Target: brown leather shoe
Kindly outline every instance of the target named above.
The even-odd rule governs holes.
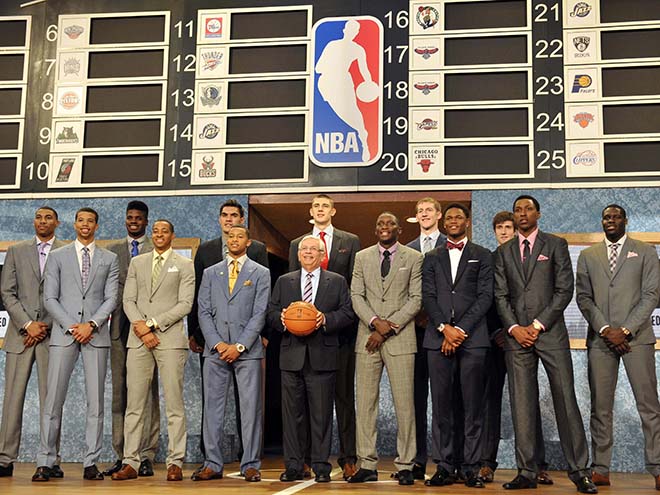
[[[494,473],[493,469],[488,466],[482,466],[479,471],[478,476],[484,484],[485,483],[492,483],[494,480]]]
[[[167,471],[167,481],[182,481],[183,477],[182,473],[182,469],[178,466],[172,464],[172,465],[168,466]]]
[[[257,482],[261,481],[261,474],[259,470],[254,468],[249,468],[245,470],[244,476],[245,480],[249,482]]]
[[[594,471],[593,473],[592,471],[592,479],[593,483],[597,486],[609,486],[611,485],[610,480],[608,475],[603,475]]]
[[[138,475],[134,468],[127,464],[122,464],[121,469],[111,474],[112,480],[120,481],[132,479],[137,479]]]
[[[305,464],[304,464],[303,468],[303,472],[302,472],[304,480],[305,479],[310,479],[312,476],[311,472],[311,468],[309,465]]]
[[[194,481],[205,481],[217,479],[223,479],[223,472],[217,472],[213,470],[208,467],[202,467],[194,472],[190,478]],[[169,468],[168,470],[168,476],[169,474]]]
[[[356,465],[353,463],[348,463],[348,462],[344,464],[343,469],[343,479],[346,481],[352,476],[356,474],[358,470]]]
[[[537,476],[537,483],[541,485],[553,485],[554,483],[550,475],[547,471],[543,470],[540,470]]]

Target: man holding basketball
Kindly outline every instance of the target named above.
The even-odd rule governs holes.
[[[273,290],[268,310],[267,320],[270,327],[283,333],[280,352],[282,399],[283,440],[285,471],[279,478],[285,483],[303,479],[304,452],[299,436],[302,429],[302,417],[308,411],[311,430],[311,460],[316,482],[330,482],[331,465],[328,461],[331,446],[332,412],[339,341],[337,333],[352,325],[354,319],[347,282],[341,275],[320,268],[325,252],[324,242],[319,238],[307,234],[299,243],[297,255],[302,268],[279,277]],[[294,301],[303,301],[313,304],[318,311],[314,331],[306,336],[297,336],[289,332],[282,322],[284,310]]]

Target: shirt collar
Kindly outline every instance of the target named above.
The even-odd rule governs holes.
[[[161,254],[160,255],[163,259],[163,262],[167,261],[167,260],[172,253],[173,251],[172,247],[170,247],[170,248]],[[153,251],[152,260],[154,262],[156,261],[156,257],[160,254],[154,249]]]
[[[139,243],[137,244],[140,245],[144,243],[146,239],[146,234],[138,238],[134,238],[129,236],[127,236],[127,243],[130,245],[128,246],[132,245],[133,240],[135,240]]]
[[[307,275],[305,274],[311,273],[313,276],[313,278],[317,278],[320,277],[321,268],[319,267],[316,268],[316,269],[311,272],[309,272],[303,268],[301,268],[302,275],[305,276]]]
[[[379,251],[380,255],[383,256],[383,254],[386,250],[390,252],[393,256],[396,252],[399,244],[398,240],[394,245],[386,249],[379,243],[377,244]]]
[[[246,261],[248,257],[246,253],[241,256],[237,258],[233,258],[230,254],[227,257],[228,266],[235,260],[239,261],[238,262],[239,269],[241,269]]]
[[[314,227],[312,233],[315,237],[319,237],[320,232],[324,232],[327,236],[333,237],[332,236],[334,232],[334,228],[331,223],[330,225],[324,229],[323,230],[319,229],[315,226]]]
[[[77,238],[74,243],[75,245],[76,251],[79,252],[85,247],[87,247],[91,256],[95,249],[95,241],[91,243],[86,246],[81,243]]]
[[[55,236],[51,237],[48,241],[45,241],[45,243],[46,244],[50,247],[52,247],[53,244],[55,239]],[[37,246],[41,244],[42,243],[44,243],[44,241],[40,240],[36,235],[35,237]]]
[[[465,247],[468,241],[468,237],[466,236],[463,237],[463,238],[457,241],[453,241],[449,239],[447,239],[447,242],[451,242],[455,244],[458,244],[463,243],[463,247]]]
[[[538,226],[529,236],[525,237],[523,235],[519,233],[518,238],[518,242],[522,250],[524,240],[527,239],[532,246],[535,243],[539,230]]]
[[[618,244],[620,248],[621,247],[623,246],[627,238],[627,234],[625,234],[615,243],[611,242],[605,237],[606,248],[607,246],[608,250],[613,244]]]
[[[440,235],[440,230],[437,229],[430,234],[420,233],[420,238],[423,243],[428,236],[432,239],[433,243],[437,242],[438,239]]]

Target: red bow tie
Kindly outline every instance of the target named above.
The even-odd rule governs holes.
[[[447,243],[447,248],[448,250],[455,249],[462,250],[464,246],[464,242],[462,241],[458,243],[454,243],[454,242],[448,240]]]

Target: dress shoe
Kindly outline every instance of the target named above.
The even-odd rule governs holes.
[[[656,490],[660,491],[660,475],[656,475],[658,476],[654,476],[655,480],[655,486]]]
[[[104,479],[104,475],[100,472],[95,464],[84,468],[83,479],[93,481],[100,481]]]
[[[208,467],[203,466],[199,468],[192,474],[191,479],[194,481],[205,481],[217,479],[223,479],[223,472],[217,472],[213,470]]]
[[[455,482],[464,482],[466,481],[466,477],[462,470],[460,468],[456,468],[452,476],[454,477]]]
[[[115,473],[122,469],[123,464],[121,459],[117,460],[114,464],[103,471],[103,475],[106,476],[111,476]]]
[[[472,472],[465,473],[466,479],[464,483],[466,487],[471,488],[485,488],[485,484],[477,474]]]
[[[291,468],[287,468],[280,476],[280,482],[292,482],[303,479],[303,474],[296,470]]]
[[[32,482],[45,482],[49,481],[50,477],[50,468],[47,466],[38,466],[32,478]]]
[[[415,484],[414,483],[414,478],[413,474],[411,470],[406,469],[404,470],[400,470],[398,473],[398,484],[406,486]]]
[[[543,470],[540,470],[537,476],[537,483],[541,485],[553,485],[554,483],[550,475],[547,471]]]
[[[330,474],[328,473],[317,473],[315,477],[315,482],[320,483],[326,483],[330,482]]]
[[[176,465],[172,464],[168,466],[167,471],[167,481],[182,481],[183,477],[182,468]]]
[[[128,464],[123,464],[120,469],[112,474],[112,480],[119,481],[127,480],[132,479],[138,479],[138,474],[133,467]]]
[[[343,478],[345,481],[349,479],[352,476],[356,474],[358,470],[356,465],[353,463],[348,463],[348,462],[344,464],[343,469]]]
[[[575,482],[578,492],[588,494],[598,494],[598,489],[589,476],[584,476]]]
[[[13,463],[11,463],[6,466],[0,466],[0,477],[9,477],[13,476]]]
[[[482,466],[479,471],[478,475],[480,479],[481,479],[483,483],[492,483],[494,480],[494,470],[488,466]]]
[[[521,475],[517,475],[512,481],[502,484],[503,488],[508,490],[529,489],[533,489],[537,488],[537,481],[525,477]]]
[[[608,475],[603,475],[596,472],[592,472],[592,479],[593,483],[597,486],[609,486],[611,485],[610,480]]]
[[[415,480],[424,480],[425,478],[426,466],[416,462],[413,466],[412,471],[413,476]]]
[[[378,474],[377,470],[372,470],[360,468],[355,474],[348,479],[348,483],[359,483],[377,481],[378,479]]]
[[[152,461],[148,459],[145,459],[141,461],[138,471],[138,475],[141,477],[147,477],[154,476],[153,465]]]
[[[249,468],[245,470],[244,476],[245,480],[249,482],[257,482],[261,481],[261,474],[259,470],[255,468]]]
[[[304,463],[303,468],[302,475],[304,479],[310,479],[312,476],[311,468],[308,464]]]
[[[61,479],[65,476],[64,475],[63,471],[59,465],[54,465],[54,466],[50,468],[50,477],[53,478]]]
[[[428,486],[443,486],[450,485],[454,483],[454,479],[447,470],[440,466],[438,466],[436,471],[432,477],[428,480],[426,480],[425,485]]]

